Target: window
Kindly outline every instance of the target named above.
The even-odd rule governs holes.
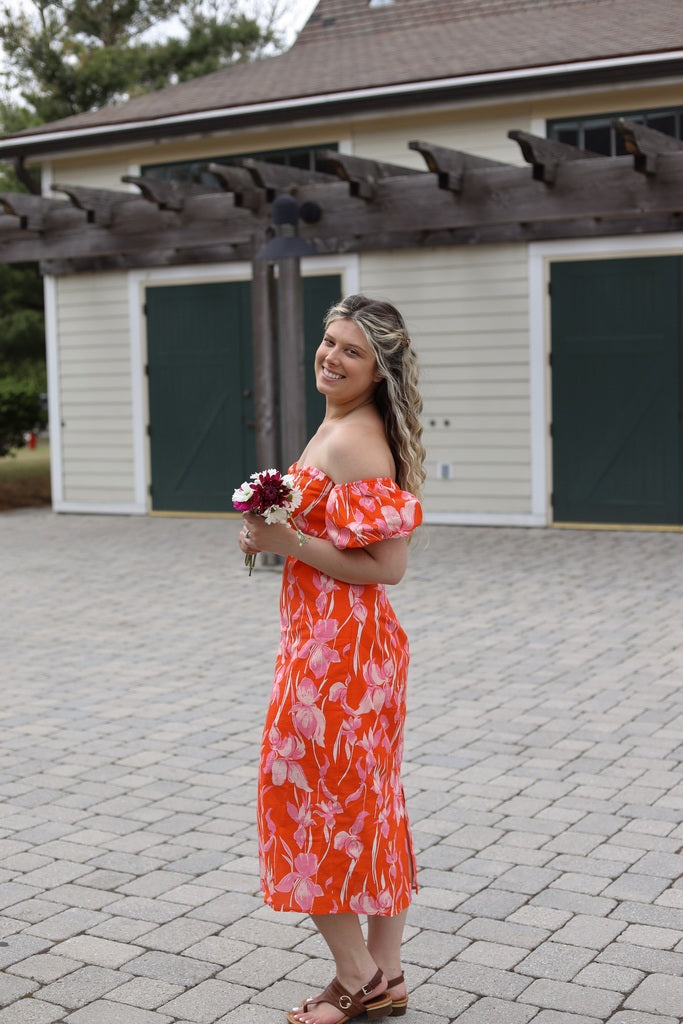
[[[567,119],[555,119],[547,121],[547,135],[550,139],[609,156],[618,156],[626,153],[622,138],[612,125],[613,120],[621,118],[643,124],[658,131],[683,140],[683,107],[674,107],[667,109],[634,111]]]
[[[211,183],[211,175],[203,169],[207,163],[232,164],[248,157],[278,164],[306,169],[316,169],[314,153],[316,149],[327,149],[338,150],[338,143],[322,143],[315,147],[302,147],[245,153],[228,157],[224,156],[202,158],[198,160],[148,165],[142,166],[141,173],[143,177],[151,177],[186,182]]]

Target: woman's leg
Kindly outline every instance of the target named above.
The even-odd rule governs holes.
[[[385,916],[373,915],[368,917],[368,934],[367,949],[373,961],[383,972],[388,982],[400,976],[402,972],[401,959],[401,945],[407,914],[407,909],[395,916]],[[401,998],[406,995],[406,985],[402,984],[391,988],[391,994],[394,999]]]
[[[350,913],[340,914],[312,915],[312,919],[328,946],[335,962],[336,975],[341,985],[353,994],[357,992],[370,981],[375,974],[378,966],[369,952],[363,936],[358,916]],[[342,1017],[341,1011],[327,1003],[319,1003],[308,1011],[294,1012],[299,1020],[305,1024],[336,1024]],[[366,994],[369,998],[380,994],[386,987],[386,979],[382,979],[381,984]]]

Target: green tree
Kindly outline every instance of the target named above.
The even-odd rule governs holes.
[[[30,115],[43,123],[115,103],[258,56],[269,46],[278,46],[277,19],[282,14],[282,0],[246,5],[259,16],[247,15],[238,0],[31,0],[31,6],[18,12],[6,5],[0,7],[0,45],[7,59],[6,88],[20,95]]]

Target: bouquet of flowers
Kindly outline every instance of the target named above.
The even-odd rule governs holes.
[[[294,485],[293,477],[289,474],[282,475],[279,471],[271,469],[253,473],[248,481],[243,482],[233,493],[232,499],[234,508],[239,511],[248,511],[262,516],[269,525],[275,523],[285,523],[292,526],[296,531],[300,546],[308,540],[294,522],[292,514],[301,504],[302,494]],[[245,557],[245,564],[249,569],[250,576],[254,567],[256,555],[248,553]]]

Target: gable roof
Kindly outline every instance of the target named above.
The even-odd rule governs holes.
[[[0,151],[18,153],[62,148],[88,137],[90,144],[107,144],[124,135],[131,139],[185,133],[198,127],[197,118],[217,119],[226,127],[331,113],[334,108],[350,110],[356,102],[368,109],[461,90],[499,92],[506,88],[538,87],[549,75],[635,76],[660,74],[674,66],[680,76],[683,49],[673,47],[672,41],[683,40],[683,4],[678,0],[514,0],[395,0],[370,7],[369,0],[320,0],[292,48],[284,54],[226,68],[203,77],[131,99],[126,103],[76,115],[7,137],[0,144]]]

